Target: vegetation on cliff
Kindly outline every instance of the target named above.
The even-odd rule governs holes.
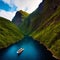
[[[45,45],[51,50],[54,55],[55,56],[59,58],[60,58],[60,13],[59,15],[60,11],[60,8],[53,14],[52,15],[50,18],[43,22],[42,23],[39,27],[39,28],[34,31],[31,35],[33,38],[41,42]]]
[[[58,57],[59,59],[60,57],[60,36],[59,38],[60,34],[60,0],[43,0],[43,1],[36,10],[25,19],[25,21],[22,26],[22,30],[26,36],[27,35],[32,36],[34,39],[39,41],[45,45],[47,46],[47,48],[51,50],[54,56]]]
[[[21,11],[23,10],[18,11],[12,22],[16,24],[22,32],[24,35],[28,35],[31,36],[36,40],[37,40],[45,45],[46,45],[46,47],[52,51],[53,55],[59,58],[60,58],[60,0],[43,0],[43,1],[35,11],[29,15],[28,14],[28,13]],[[17,31],[15,28],[11,28],[13,29]],[[18,34],[14,35],[16,36]],[[18,31],[17,33],[19,34]],[[16,33],[13,33],[13,35],[14,34]],[[3,24],[5,24],[4,22]],[[11,31],[13,32],[15,31]],[[5,40],[7,40],[6,38]],[[12,40],[11,38],[10,40]],[[10,29],[9,30],[10,32]]]
[[[21,32],[17,27],[17,26],[8,20],[4,18],[0,17],[0,48],[4,48],[7,47],[12,44],[18,41],[23,38],[23,36]]]

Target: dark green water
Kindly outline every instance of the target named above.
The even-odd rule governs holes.
[[[31,38],[33,37],[26,37],[19,42],[11,46],[6,49],[4,49],[0,50],[0,60],[57,60],[51,56],[53,55],[46,49],[47,48],[43,46],[43,45],[36,41]],[[19,55],[17,54],[17,50],[20,48],[24,48],[24,51]]]

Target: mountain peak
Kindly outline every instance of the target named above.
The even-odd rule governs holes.
[[[25,16],[26,16],[30,15],[26,12],[22,10],[18,11],[19,13]]]
[[[18,26],[20,25],[29,14],[27,12],[20,10],[21,11],[17,11],[13,19],[12,18],[12,22]]]

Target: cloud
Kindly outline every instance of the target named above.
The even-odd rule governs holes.
[[[12,16],[13,18],[14,16],[16,12],[17,11],[12,12],[8,12],[4,10],[0,10],[0,16],[8,19],[11,21],[12,20]]]
[[[12,7],[16,6],[17,8],[16,7],[17,11],[20,10],[24,10],[24,12],[26,8],[28,8],[26,11],[30,13],[34,11],[42,1],[43,0],[2,0],[6,3],[9,4],[10,7]]]

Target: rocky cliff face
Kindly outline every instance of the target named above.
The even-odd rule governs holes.
[[[16,12],[16,14],[12,21],[14,23],[18,26],[22,21],[22,17],[21,16],[23,15],[18,12]]]
[[[18,26],[21,24],[28,15],[28,13],[21,10],[19,11],[17,11],[16,14],[12,20],[12,22]]]

